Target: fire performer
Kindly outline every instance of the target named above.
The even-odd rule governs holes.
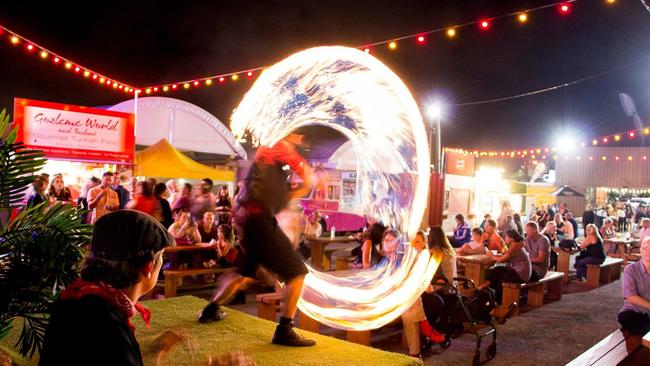
[[[290,346],[314,346],[315,341],[303,337],[293,329],[293,322],[307,269],[305,265],[292,246],[290,241],[280,228],[275,217],[277,213],[286,208],[290,200],[303,197],[311,190],[314,179],[314,173],[306,161],[296,150],[296,145],[302,144],[302,135],[291,134],[271,147],[260,146],[244,183],[242,191],[237,196],[234,212],[236,226],[240,229],[241,241],[245,254],[239,273],[230,272],[222,275],[209,304],[200,312],[198,320],[201,324],[221,320],[226,315],[219,307],[231,297],[251,284],[259,266],[271,271],[285,280],[283,313],[272,340],[274,344]],[[289,171],[285,166],[302,178],[304,184],[294,191],[289,188]]]

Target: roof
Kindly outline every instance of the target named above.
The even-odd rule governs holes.
[[[579,197],[584,197],[585,195],[576,190],[571,188],[568,186],[563,186],[557,190],[550,193],[550,195],[564,197],[570,196]]]
[[[136,145],[151,145],[163,138],[167,139],[174,146],[182,150],[238,157],[243,159],[247,158],[246,152],[229,130],[220,120],[205,110],[193,104],[178,99],[163,97],[142,97],[137,100],[136,131]],[[118,111],[133,113],[135,102],[132,98],[107,109]]]
[[[177,150],[165,139],[162,139],[145,149],[136,153],[136,158],[135,175],[140,176],[174,178],[179,178],[196,179],[209,178],[218,181],[231,181],[235,180],[235,172],[231,170],[225,170],[215,169],[197,162],[191,159],[184,154]]]

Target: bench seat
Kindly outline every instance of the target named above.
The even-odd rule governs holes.
[[[541,279],[537,282],[519,283],[509,283],[505,282],[502,284],[503,288],[503,297],[501,303],[503,307],[508,307],[511,303],[519,301],[522,289],[528,289],[528,305],[535,307],[541,307],[544,302],[544,297],[545,287],[547,291],[546,297],[551,300],[560,300],[562,292],[562,280],[564,276],[563,272],[548,271],[544,278]]]
[[[587,264],[587,278],[586,285],[594,288],[599,287],[601,283],[606,284],[619,279],[621,274],[621,270],[624,262],[624,260],[620,258],[607,257],[603,263],[599,265],[597,264]]]
[[[165,298],[169,298],[177,296],[177,290],[179,285],[179,281],[184,277],[202,275],[217,274],[232,271],[237,268],[202,268],[184,269],[164,270],[163,272],[165,277],[164,286],[164,294]]]

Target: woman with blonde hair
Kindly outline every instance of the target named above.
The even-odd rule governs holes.
[[[588,224],[586,228],[585,239],[579,246],[581,252],[576,259],[574,267],[575,266],[577,273],[577,277],[578,281],[586,281],[587,264],[602,264],[606,257],[603,245],[603,241],[596,226],[592,224]]]
[[[446,302],[451,300],[449,297],[455,295],[444,294],[441,288],[435,288],[431,284],[421,296],[424,309],[426,315],[427,323],[421,322],[421,331],[434,343],[439,343],[444,342],[445,338],[439,331],[445,332],[449,331],[447,322],[445,317],[440,317],[444,312]],[[439,267],[431,282],[434,283],[439,279],[443,279],[449,282],[453,282],[457,274],[455,251],[441,226],[434,226],[430,231],[427,243],[431,256],[439,260]]]

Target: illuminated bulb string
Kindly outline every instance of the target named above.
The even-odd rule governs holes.
[[[419,228],[426,204],[429,172],[429,149],[423,122],[417,105],[403,82],[383,64],[371,55],[357,49],[342,47],[318,47],[297,53],[269,68],[258,78],[232,115],[231,126],[233,134],[239,138],[246,136],[256,145],[270,146],[298,128],[316,125],[329,127],[341,133],[349,139],[356,156],[356,186],[354,210],[357,214],[375,218],[405,234],[405,238],[413,237]],[[390,322],[416,301],[432,277],[438,264],[425,253],[418,255],[408,247],[398,267],[394,263],[355,273],[344,279],[310,269],[298,307],[306,314],[324,324],[343,329],[373,329]]]

